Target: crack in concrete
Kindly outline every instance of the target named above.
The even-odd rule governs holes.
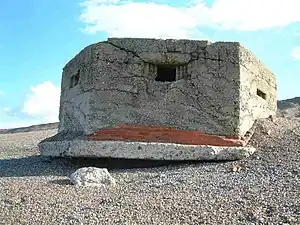
[[[185,53],[185,54],[189,54],[191,58],[187,64],[192,63],[190,62],[196,61],[200,59],[216,61],[220,64],[220,62],[228,62],[234,64],[239,64],[238,62],[234,62],[222,59],[221,59],[219,50],[218,52],[218,58],[207,57],[208,51],[207,53],[206,49],[208,46],[204,47],[206,48],[201,49],[201,51],[200,52],[197,48],[198,52],[197,50],[198,55],[196,59],[192,59],[196,57],[193,56],[193,52],[189,53]],[[142,60],[144,63],[148,63],[142,59],[137,52],[132,51],[125,48],[117,45],[108,41],[107,41],[103,43],[105,43],[109,44],[121,50],[127,52],[125,53],[130,53]],[[167,53],[183,53],[180,51],[169,51]],[[204,52],[204,57],[199,56],[199,53],[203,52]],[[165,57],[167,57],[165,54],[165,53],[161,52],[162,55],[163,53]],[[229,54],[228,52],[227,54]]]
[[[173,87],[169,90],[175,89],[184,95],[184,96],[189,98],[192,102],[197,104],[198,107],[197,107],[193,105],[189,105],[191,106],[198,110],[199,112],[206,113],[214,118],[218,120],[220,116],[218,116],[221,115],[224,116],[227,114],[220,111],[221,107],[220,105],[218,109],[215,105],[211,105],[212,101],[213,102],[212,100],[208,100],[207,97],[210,98],[207,96],[205,96],[199,92],[199,93],[203,98],[200,99],[205,99],[208,105],[211,107],[215,109],[211,111],[217,112],[215,113],[220,115],[218,115],[215,115],[211,113],[208,111],[204,111],[203,108],[204,108],[200,102],[203,102],[198,100],[198,95],[196,95],[196,97],[190,93],[184,91],[178,87]]]
[[[126,52],[126,53],[130,53],[136,57],[140,59],[144,62],[145,62],[136,52],[128,50],[128,49],[122,47],[108,41],[106,41],[102,43],[106,43],[114,47]]]

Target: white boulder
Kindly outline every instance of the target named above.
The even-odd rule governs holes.
[[[70,180],[71,184],[81,186],[108,186],[113,185],[113,187],[116,183],[115,180],[110,174],[106,168],[88,167],[84,167],[77,170],[73,173],[70,176]]]

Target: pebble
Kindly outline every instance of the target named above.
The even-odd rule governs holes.
[[[249,143],[257,148],[256,158],[249,157],[238,162],[173,164],[154,168],[139,168],[129,169],[110,169],[111,175],[118,181],[118,185],[113,188],[104,189],[100,187],[79,187],[71,185],[68,181],[68,176],[83,165],[64,159],[54,159],[49,162],[43,161],[38,152],[36,146],[39,141],[54,134],[57,130],[48,130],[9,134],[0,134],[0,224],[151,224],[253,224],[257,223],[266,224],[281,224],[288,223],[299,224],[299,208],[300,202],[297,190],[299,182],[297,178],[299,163],[300,136],[290,131],[296,129],[300,122],[277,117],[275,125],[271,120],[265,120],[261,122],[261,129],[258,127]],[[266,135],[264,130],[272,130],[272,135]],[[237,172],[244,171],[237,176],[233,175],[233,171]],[[119,161],[115,160],[113,164],[117,165]]]

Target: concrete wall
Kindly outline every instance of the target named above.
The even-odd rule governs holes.
[[[198,130],[211,134],[227,135],[236,136],[244,133],[252,124],[253,119],[262,115],[259,110],[249,103],[249,99],[257,99],[255,95],[240,94],[240,91],[254,89],[252,80],[256,80],[255,69],[249,69],[255,73],[249,76],[240,65],[239,58],[245,58],[245,54],[239,43],[231,42],[220,42],[212,43],[205,41],[174,40],[136,39],[127,38],[123,39],[114,38],[87,47],[82,51],[65,66],[63,74],[59,131],[83,131],[88,135],[104,127],[113,127],[120,123],[166,126],[172,126],[177,128]],[[176,81],[170,82],[163,82],[155,81],[157,70],[157,64],[166,64],[176,66]],[[71,76],[79,72],[79,84],[74,87],[70,88]],[[271,105],[268,110],[273,110]]]
[[[248,50],[241,46],[239,55],[240,61],[240,106],[241,108],[240,115],[239,134],[245,134],[250,128],[253,124],[255,119],[262,118],[266,118],[270,116],[276,114],[277,106],[277,93],[276,78],[274,74],[258,59]]]
[[[89,128],[90,108],[91,94],[90,90],[92,90],[93,86],[93,78],[90,73],[91,57],[91,53],[92,45],[85,48],[72,59],[68,63],[63,69],[61,85],[61,95],[60,102],[59,121],[60,119],[59,128],[59,132],[64,131],[81,131],[90,132],[87,130]],[[79,75],[79,80],[78,85],[71,88],[71,77],[77,74]]]

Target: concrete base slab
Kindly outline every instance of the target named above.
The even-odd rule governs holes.
[[[96,141],[77,139],[72,140],[44,141],[38,144],[41,154],[42,155],[56,157],[86,157],[91,158],[104,157],[113,158],[136,159],[159,160],[188,160],[211,161],[238,160],[248,157],[255,152],[255,147],[238,147],[199,145],[176,144],[172,143],[144,142],[113,141]]]

